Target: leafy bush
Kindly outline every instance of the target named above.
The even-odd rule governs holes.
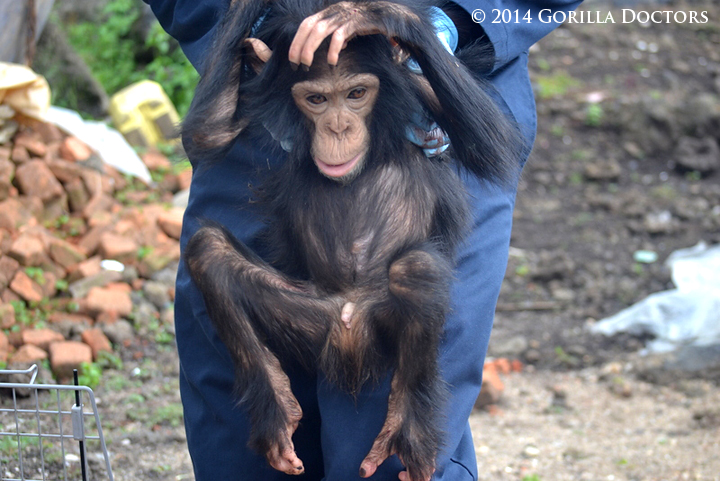
[[[104,21],[99,24],[88,22],[80,22],[67,27],[68,38],[73,47],[89,67],[93,75],[110,95],[135,82],[145,79],[154,80],[161,84],[175,105],[181,116],[185,114],[189,106],[199,76],[184,55],[176,42],[155,22],[146,38],[140,39],[135,27],[141,13],[135,0],[110,0],[102,11]]]

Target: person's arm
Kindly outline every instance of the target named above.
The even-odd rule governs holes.
[[[460,38],[459,47],[473,40],[486,36],[494,49],[496,60],[493,70],[498,70],[527,50],[535,43],[556,28],[558,24],[552,21],[545,23],[541,22],[539,18],[541,10],[549,9],[553,12],[558,11],[568,12],[574,10],[583,1],[579,0],[456,0],[443,8],[457,26]],[[508,10],[513,12],[513,22],[507,23],[493,23],[497,16],[492,10]],[[484,13],[484,21],[480,24],[473,22],[472,12],[480,8]],[[532,20],[529,24],[523,18],[528,11]],[[520,22],[515,23],[515,10],[517,10]],[[543,20],[547,20],[553,16],[543,15]]]
[[[230,0],[142,0],[150,6],[164,30],[178,41],[185,54],[196,69],[202,74],[204,61],[207,57],[212,43],[215,28],[230,5]]]

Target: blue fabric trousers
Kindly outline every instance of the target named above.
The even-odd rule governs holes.
[[[465,182],[470,195],[473,215],[472,228],[458,255],[456,277],[452,290],[452,311],[446,322],[440,355],[441,372],[450,392],[445,411],[446,442],[433,479],[458,481],[477,479],[477,467],[468,418],[481,387],[482,369],[491,330],[495,307],[506,266],[515,194],[483,183],[466,174]],[[271,468],[262,457],[246,448],[249,424],[233,390],[233,363],[208,318],[201,295],[190,279],[186,267],[181,263],[178,275],[175,308],[177,340],[180,357],[181,377],[180,381],[188,443],[198,481],[269,481],[291,478]],[[358,469],[385,420],[390,376],[378,385],[366,386],[356,398],[328,383],[323,377],[290,368],[288,372],[294,392],[303,409],[304,416],[293,439],[298,456],[303,460],[306,471],[299,479],[338,481],[360,480]],[[251,187],[257,185],[259,169],[271,169],[279,161],[239,140],[226,158],[208,167],[197,168],[194,173],[181,241],[182,248],[199,226],[198,219],[210,219],[225,225],[239,239],[263,252],[255,237],[263,222],[252,210]],[[394,455],[379,467],[372,480],[396,480],[402,466]]]

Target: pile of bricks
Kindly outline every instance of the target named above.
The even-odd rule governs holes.
[[[66,135],[53,125],[34,121],[25,121],[10,141],[0,145],[0,330],[0,361],[9,365],[48,360],[56,376],[65,376],[81,363],[96,358],[99,352],[111,349],[110,343],[97,325],[111,323],[130,314],[133,308],[130,292],[142,289],[144,280],[179,259],[179,240],[183,209],[170,207],[174,193],[189,186],[190,170],[175,173],[168,159],[155,151],[141,156],[152,172],[163,174],[156,187],[151,188],[106,165],[79,139]],[[33,309],[44,308],[45,318],[39,323],[20,319],[16,308]],[[100,261],[105,259],[115,259],[125,266],[125,273],[103,269]],[[73,330],[75,338],[67,339],[56,326],[69,321],[83,327]]]

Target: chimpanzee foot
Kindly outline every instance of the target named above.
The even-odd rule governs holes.
[[[285,438],[283,442],[273,444],[266,453],[266,458],[271,467],[288,475],[295,475],[304,473],[304,467],[302,462],[295,453],[293,444],[291,440],[292,433],[289,429],[285,434]],[[296,429],[292,427],[292,432]]]
[[[435,470],[434,464],[437,451],[433,435],[428,432],[426,437],[426,428],[419,423],[408,422],[399,411],[391,394],[387,418],[370,451],[361,464],[359,472],[360,477],[366,478],[372,476],[380,465],[391,455],[397,454],[403,464],[408,469],[399,474],[401,481],[429,481]]]

